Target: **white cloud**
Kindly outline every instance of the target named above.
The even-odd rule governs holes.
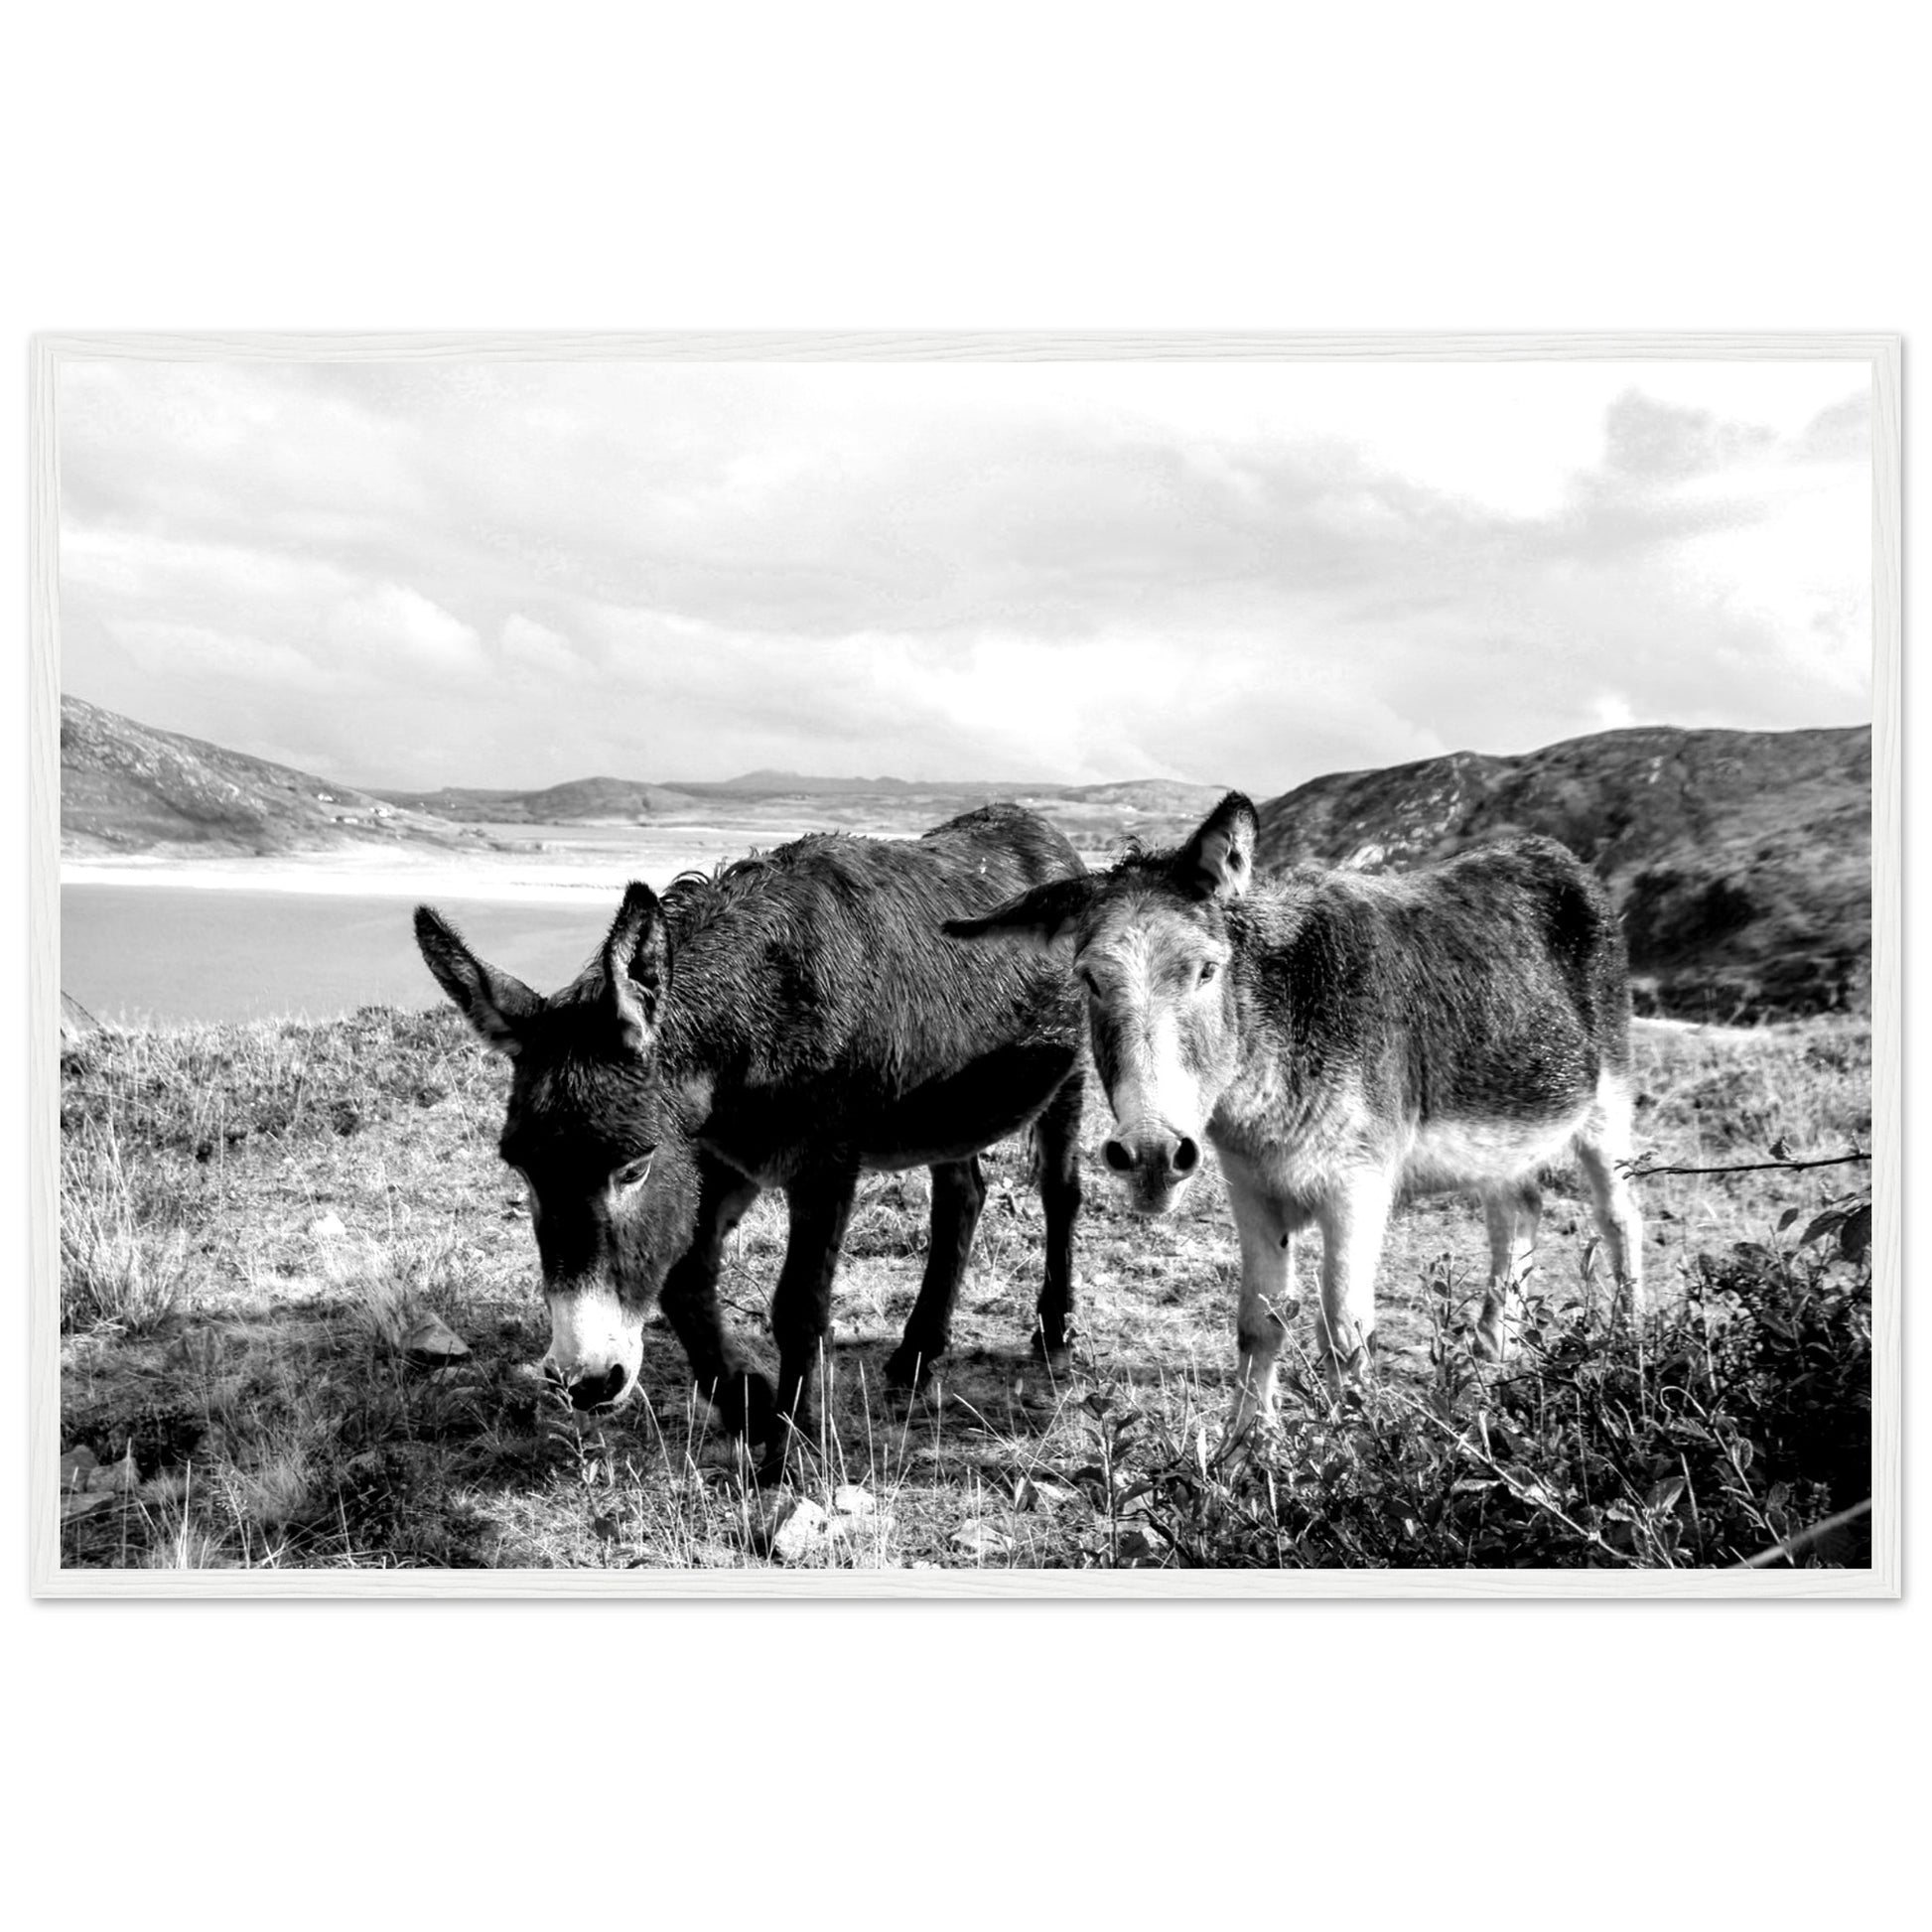
[[[355,654],[386,669],[465,674],[481,670],[484,663],[477,631],[419,593],[402,585],[383,583],[357,593],[335,606],[321,630],[328,647]]]
[[[312,765],[365,782],[546,783],[599,769],[636,776],[722,776],[759,763],[903,775],[1096,778],[1170,771],[1271,793],[1311,774],[1456,747],[1516,751],[1621,719],[1775,727],[1864,716],[1869,646],[1869,455],[1860,371],[1827,363],[1238,363],[956,365],[97,365],[63,391],[63,635],[69,686],[101,702],[238,744],[307,743]]]
[[[106,628],[133,664],[151,675],[194,683],[216,680],[248,684],[272,697],[279,692],[293,694],[313,689],[322,681],[314,663],[300,651],[253,636],[161,619],[105,619]]]
[[[513,611],[504,621],[499,634],[501,663],[507,675],[536,689],[577,678],[586,670],[585,662],[566,635]]]

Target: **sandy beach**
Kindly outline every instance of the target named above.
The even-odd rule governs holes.
[[[640,878],[660,890],[680,873],[741,855],[742,850],[721,841],[711,846],[693,844],[621,851],[590,861],[579,851],[567,857],[533,853],[468,855],[448,858],[377,851],[334,853],[256,859],[62,861],[61,885],[265,892],[338,897],[383,897],[418,900],[445,897],[484,898],[511,903],[567,903],[589,895],[621,893],[628,880]]]
[[[566,904],[589,895],[608,896],[638,878],[660,891],[683,872],[710,869],[755,850],[765,851],[831,825],[799,814],[763,812],[745,822],[688,821],[652,829],[627,824],[488,825],[476,828],[498,841],[496,850],[449,851],[369,846],[264,857],[183,857],[179,850],[161,856],[64,857],[60,875],[62,887],[104,886],[413,899],[459,897],[521,904]],[[921,831],[882,821],[861,828],[870,836],[906,837]]]

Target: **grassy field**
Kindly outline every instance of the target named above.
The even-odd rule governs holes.
[[[1638,1331],[1613,1326],[1575,1178],[1553,1186],[1521,1357],[1502,1372],[1476,1366],[1463,1342],[1484,1260],[1477,1210],[1456,1198],[1420,1203],[1399,1215],[1382,1268],[1379,1374],[1333,1405],[1292,1349],[1282,1431],[1230,1463],[1215,1454],[1232,1372],[1236,1248],[1218,1178],[1210,1171],[1168,1220],[1130,1218],[1092,1159],[1078,1252],[1082,1337],[1072,1378],[1055,1384],[1026,1358],[1041,1228],[1018,1142],[987,1157],[991,1195],[940,1384],[916,1401],[886,1392],[880,1372],[916,1290],[927,1194],[923,1172],[865,1181],[840,1276],[825,1427],[785,1490],[759,1490],[688,1390],[674,1337],[650,1329],[640,1398],[606,1422],[572,1415],[534,1370],[548,1340],[521,1190],[493,1154],[505,1075],[452,1013],[369,1009],[345,1021],[88,1035],[64,1055],[62,1280],[65,1564],[174,1568],[680,1566],[1642,1565],[1734,1563],[1868,1495],[1869,1286],[1856,1166],[1641,1180],[1652,1312]],[[1674,1167],[1826,1156],[1869,1145],[1870,1035],[1863,1020],[1837,1017],[1747,1032],[1639,1023],[1639,1145]],[[784,1243],[782,1202],[765,1198],[737,1235],[722,1290],[748,1348],[772,1366],[762,1310]],[[417,1324],[434,1314],[469,1346],[450,1366],[424,1366]],[[1813,1546],[1806,1560],[1864,1561],[1844,1540]]]

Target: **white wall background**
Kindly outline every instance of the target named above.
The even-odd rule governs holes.
[[[184,3],[39,10],[11,34],[0,125],[9,202],[6,405],[22,448],[25,336],[40,328],[757,326],[1886,328],[1932,323],[1910,160],[1925,161],[1904,7],[1413,7],[546,8],[339,5],[297,13]],[[224,1924],[689,1918],[724,1884],[753,1908],[961,1924],[1052,1917],[1598,1925],[1892,1923],[1920,1896],[1925,1607],[1151,1607],[29,1606],[20,1584],[7,1615],[12,1898],[28,1923]],[[4,844],[7,904],[25,899],[24,776]],[[1923,1424],[1910,1432],[1908,1549],[1926,1529]],[[0,1546],[24,1562],[24,1455],[0,1509]],[[18,1189],[25,1121],[14,1106],[0,1168]],[[24,1314],[17,1287],[7,1386],[23,1388]],[[24,1028],[24,949],[5,955]],[[23,530],[22,464],[3,484]],[[1922,784],[1907,850],[1926,849]]]

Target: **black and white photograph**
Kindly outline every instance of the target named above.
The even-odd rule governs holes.
[[[1931,525],[1913,507],[1925,120],[1903,8],[1624,7],[604,7],[105,5],[22,12],[4,66],[17,495],[13,1207],[18,1430],[10,1677],[18,1916],[214,1928],[845,1917],[1172,1931],[1217,1916],[1458,1932],[1532,1914],[1570,1932],[1893,1926],[1922,1894],[1926,1465],[1913,1154],[1932,1050],[1914,1017],[1932,812],[1906,604]]]
[[[1873,716],[1879,502],[1897,465],[1892,338],[1452,345],[884,337],[553,341],[45,338],[38,348],[59,706],[59,1065],[58,1547],[41,1588],[499,1587],[959,1592],[1501,1589],[1890,1592],[1895,1516],[1874,1547],[1874,1388],[1896,1266],[1874,1234]]]

